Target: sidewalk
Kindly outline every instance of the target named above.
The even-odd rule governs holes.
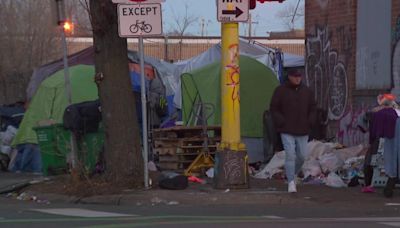
[[[188,188],[184,190],[166,190],[155,187],[148,190],[126,189],[119,194],[97,195],[86,197],[81,197],[64,195],[50,190],[45,187],[59,184],[56,176],[53,180],[31,185],[27,187],[33,181],[43,181],[43,177],[25,174],[0,173],[0,189],[10,189],[11,186],[22,186],[16,192],[32,196],[43,201],[54,203],[71,203],[94,204],[121,205],[151,206],[166,205],[231,205],[235,204],[248,205],[280,205],[297,206],[301,205],[314,207],[329,206],[348,208],[373,208],[377,210],[380,208],[384,209],[390,207],[400,207],[400,189],[396,189],[393,199],[384,198],[382,194],[382,189],[376,189],[377,193],[361,193],[361,187],[345,188],[335,188],[319,185],[308,185],[306,184],[298,185],[298,193],[292,194],[287,193],[287,186],[283,180],[273,180],[251,179],[249,189],[236,190],[230,189],[214,189],[211,183],[202,184],[198,183],[190,183]],[[18,194],[14,194],[15,199]]]

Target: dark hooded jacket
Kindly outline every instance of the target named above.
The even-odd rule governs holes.
[[[294,85],[287,81],[286,83],[276,88],[272,97],[270,108],[275,128],[277,132],[300,136],[309,134],[316,117],[316,105],[313,93],[309,88],[302,84],[298,85]]]

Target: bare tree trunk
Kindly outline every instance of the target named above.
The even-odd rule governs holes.
[[[90,10],[93,32],[95,51],[96,82],[98,83],[100,100],[102,105],[102,114],[106,132],[105,147],[106,171],[110,180],[118,183],[128,177],[137,184],[143,184],[143,159],[141,150],[137,116],[134,95],[132,91],[129,74],[127,52],[127,43],[126,39],[120,38],[118,34],[117,12],[116,5],[109,0],[90,0]]]

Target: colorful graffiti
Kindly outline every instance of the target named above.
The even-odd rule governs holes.
[[[235,101],[240,102],[240,93],[239,89],[240,81],[239,76],[240,72],[239,63],[239,59],[238,44],[233,44],[229,46],[229,64],[226,65],[225,68],[229,77],[228,83],[226,85],[230,87],[232,87],[232,91],[231,98],[233,102],[233,108],[235,108]]]
[[[346,146],[351,146],[368,143],[368,139],[369,135],[368,132],[362,132],[358,126],[359,122],[359,120],[365,113],[368,109],[367,107],[362,107],[356,110],[348,110],[340,119],[337,123],[338,123],[338,129],[337,138],[339,142],[340,143]]]
[[[307,51],[306,68],[306,80],[307,84],[313,91],[319,108],[329,111],[325,123],[329,120],[339,120],[343,115],[347,106],[348,94],[348,87],[346,67],[345,67],[344,63],[338,60],[338,53],[334,50],[331,47],[330,35],[327,27],[321,29],[317,27],[315,36],[308,37],[306,42],[307,46],[306,51]]]

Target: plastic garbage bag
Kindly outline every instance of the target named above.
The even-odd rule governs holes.
[[[14,127],[10,125],[11,126],[8,126],[6,131],[0,133],[1,144],[6,145],[10,145],[17,132],[17,129]]]
[[[336,150],[336,154],[338,155],[341,160],[345,161],[350,158],[356,157],[360,155],[365,154],[368,148],[360,144],[361,145]]]
[[[285,151],[281,151],[276,153],[275,154],[268,164],[259,172],[254,176],[255,178],[264,179],[271,179],[274,174],[282,172],[285,160]]]
[[[0,153],[2,153],[8,155],[11,153],[12,148],[10,146],[0,145]]]
[[[320,165],[318,161],[314,159],[310,159],[310,160],[305,161],[303,165],[302,170],[305,178],[310,176],[315,177],[320,175],[321,173],[321,169]]]
[[[312,159],[316,159],[324,154],[330,153],[333,151],[334,145],[335,144],[329,143],[324,143],[320,141],[312,140],[314,141],[310,141],[307,145],[307,150],[308,152],[305,157],[305,160]]]
[[[343,182],[343,181],[335,172],[331,172],[327,177],[325,180],[325,184],[328,186],[337,188],[346,187],[348,186]]]
[[[324,173],[328,172],[334,172],[336,171],[343,166],[344,162],[344,161],[339,158],[335,153],[329,153],[327,154],[323,154],[323,155],[319,157],[320,163],[321,168]]]

